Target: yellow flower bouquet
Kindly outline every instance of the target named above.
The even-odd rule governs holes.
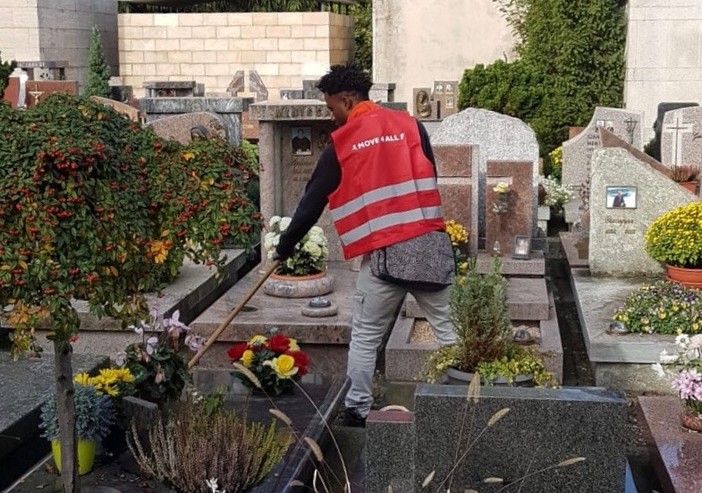
[[[238,372],[234,373],[245,385],[253,390],[261,390],[269,396],[275,396],[291,392],[294,387],[294,382],[307,373],[309,368],[310,362],[308,355],[300,349],[295,339],[285,336],[275,328],[271,328],[268,335],[256,335],[247,342],[236,344],[229,349],[227,353],[233,363],[241,364],[254,374],[260,384],[260,388],[244,374]]]

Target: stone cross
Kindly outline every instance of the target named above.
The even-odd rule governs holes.
[[[672,162],[676,167],[682,165],[682,156],[681,154],[682,142],[684,134],[693,132],[693,124],[683,124],[679,115],[677,115],[674,124],[664,125],[663,132],[667,132],[671,131],[674,132],[674,143],[672,146]]]

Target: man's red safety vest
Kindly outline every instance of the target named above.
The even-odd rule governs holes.
[[[329,197],[330,211],[342,244],[344,256],[348,259],[433,231],[445,229],[440,197],[432,163],[424,154],[416,121],[405,113],[382,108],[352,119],[332,133],[335,151],[341,168],[341,181],[339,186]]]

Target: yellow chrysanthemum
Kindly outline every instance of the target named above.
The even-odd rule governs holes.
[[[74,376],[74,382],[84,386],[88,386],[95,385],[95,380],[86,373],[79,373]]]

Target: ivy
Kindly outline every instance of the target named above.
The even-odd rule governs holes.
[[[583,126],[588,124],[595,106],[622,107],[625,62],[624,53],[626,30],[624,10],[616,0],[586,0],[579,2],[568,0],[495,0],[519,41],[515,48],[520,60],[509,63],[499,61],[486,67],[480,66],[465,71],[460,89],[459,109],[471,106],[490,109],[521,118],[534,129],[544,157],[566,140],[568,126]],[[477,85],[483,80],[483,88]]]

